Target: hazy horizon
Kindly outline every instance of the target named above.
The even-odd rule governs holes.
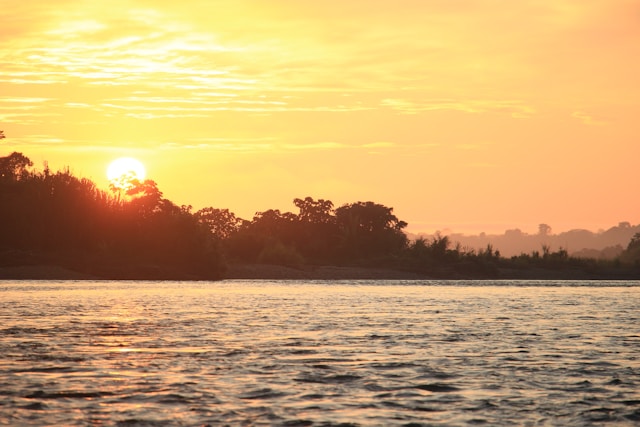
[[[101,187],[107,189],[106,167],[115,157],[128,156],[139,159],[167,198],[178,204],[227,208],[243,219],[266,209],[294,210],[292,199],[307,196],[331,200],[337,206],[356,201],[374,201],[394,208],[395,215],[409,223],[408,232],[499,233],[515,228],[534,234],[539,223],[550,224],[555,233],[572,229],[605,230],[621,222],[640,223],[635,175],[639,139],[640,5],[629,0],[561,1],[545,4],[531,0],[506,3],[493,0],[456,2],[403,0],[394,3],[358,0],[348,2],[220,1],[117,0],[108,3],[65,0],[20,2],[0,0],[0,128],[8,137],[0,142],[0,156],[22,151],[40,169],[46,160],[53,170],[69,166],[74,174],[92,179]]]

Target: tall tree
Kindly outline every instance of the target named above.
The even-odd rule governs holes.
[[[317,201],[310,197],[305,197],[305,199],[296,198],[293,202],[295,206],[299,208],[298,218],[303,222],[318,224],[324,224],[333,222],[335,218],[333,215],[333,204],[331,201],[322,199],[317,200]]]
[[[640,233],[636,233],[631,239],[627,247],[621,255],[620,258],[622,261],[635,263],[640,265]]]
[[[17,263],[50,262],[110,278],[175,278],[185,277],[218,278],[223,270],[222,257],[217,244],[207,229],[202,226],[188,208],[180,208],[163,197],[155,182],[148,180],[141,183],[122,200],[100,190],[89,180],[75,178],[68,169],[54,173],[47,170],[41,173],[27,171],[32,161],[19,153],[0,158],[1,177],[0,182],[0,262],[7,262],[7,254],[24,258]]]
[[[201,224],[203,224],[211,233],[215,237],[220,240],[225,240],[232,236],[239,228],[243,221],[241,218],[236,217],[236,215],[228,209],[218,209],[210,207],[206,207],[196,212],[195,216]]]
[[[21,153],[17,152],[12,152],[9,156],[0,158],[0,179],[5,180],[15,180],[24,179],[28,174],[28,168],[33,166],[33,162]]]
[[[552,228],[552,227],[547,224],[543,223],[540,223],[538,227],[538,235],[541,236],[548,236],[551,234]]]
[[[321,199],[315,200],[309,196],[303,199],[297,198],[292,202],[299,208],[298,221],[298,229],[296,246],[299,250],[306,258],[320,262],[334,261],[335,255],[335,248],[339,241],[338,237],[339,235],[333,208],[333,201]]]
[[[386,255],[403,249],[407,243],[406,235],[402,231],[408,224],[398,219],[393,213],[393,208],[387,207],[383,205],[368,201],[343,205],[336,210],[336,220],[342,235],[342,249],[349,255],[357,258],[379,255]]]

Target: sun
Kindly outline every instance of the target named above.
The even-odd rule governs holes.
[[[143,181],[146,175],[146,170],[143,164],[139,160],[129,157],[122,157],[114,160],[108,165],[107,172],[107,177],[109,181],[115,188],[122,189],[126,189],[132,187],[131,180]]]

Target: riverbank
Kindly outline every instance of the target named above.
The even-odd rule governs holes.
[[[405,280],[432,279],[433,277],[425,274],[389,269],[354,267],[328,266],[306,266],[297,268],[284,266],[263,264],[235,264],[230,266],[224,275],[224,279],[256,279],[279,280]]]
[[[433,275],[416,272],[379,268],[332,266],[309,266],[293,267],[265,264],[231,264],[221,278],[223,280],[441,280],[445,279],[462,280],[582,280],[640,280],[640,275],[622,271],[613,271],[592,273],[581,270],[569,269],[554,270],[537,268],[517,269],[499,269],[493,277],[464,275],[454,273]],[[113,277],[86,273],[55,265],[24,265],[20,266],[0,266],[0,280],[206,280],[187,273],[181,274],[173,272],[165,278],[161,272],[153,271],[147,276],[141,273],[128,277]]]
[[[96,280],[100,279],[99,277],[54,265],[23,265],[19,266],[6,266],[0,267],[0,280]]]
[[[640,274],[634,274],[624,270],[589,272],[577,269],[558,269],[528,268],[520,269],[500,268],[491,276],[484,275],[462,274],[452,271],[442,271],[437,274],[415,272],[391,269],[356,267],[322,266],[306,266],[298,268],[274,265],[260,264],[237,264],[230,266],[224,275],[224,279],[256,279],[279,280],[640,280]]]
[[[422,274],[386,269],[328,266],[319,266],[300,268],[263,264],[236,264],[229,267],[221,279],[232,280],[236,279],[271,280],[406,280],[429,279],[433,277]],[[26,265],[22,266],[8,266],[0,267],[0,280],[110,280],[114,278],[92,275],[53,265]],[[138,276],[130,280],[161,280],[157,276],[146,278]],[[195,280],[192,276],[185,274],[182,278],[174,276],[173,280]]]

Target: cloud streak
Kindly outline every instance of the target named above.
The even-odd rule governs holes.
[[[390,108],[402,114],[423,114],[439,110],[507,114],[519,119],[529,117],[550,103],[534,87],[555,70],[544,69],[553,61],[539,61],[541,56],[563,52],[565,47],[549,45],[558,34],[582,45],[581,35],[617,20],[626,10],[624,1],[608,7],[598,1],[593,6],[576,7],[566,1],[544,6],[531,1],[491,9],[485,2],[469,1],[464,12],[450,4],[403,1],[404,7],[390,10],[378,2],[339,8],[331,2],[323,8],[276,1],[267,9],[252,1],[243,6],[225,0],[219,3],[216,14],[198,15],[184,7],[163,2],[115,2],[113,7],[67,0],[45,9],[47,13],[23,6],[9,7],[9,17],[28,12],[35,22],[12,29],[22,37],[0,39],[0,57],[5,67],[0,83],[4,87],[29,86],[22,92],[35,94],[40,86],[64,86],[75,99],[56,108],[77,108],[84,104],[125,111],[124,116],[149,120],[171,118],[205,118],[220,111],[274,114],[286,112],[349,112]],[[576,78],[583,78],[576,68],[591,58],[580,54],[575,67],[565,62],[558,77],[566,81],[566,71],[576,70]],[[623,41],[637,39],[639,32],[627,23],[630,34],[618,29],[610,36]],[[114,97],[102,98],[89,86],[104,86],[109,94],[119,93],[121,103],[113,102]],[[332,31],[328,33],[323,16],[333,21]],[[125,96],[135,91],[147,91],[149,96]],[[354,95],[353,103],[345,105],[344,93]],[[11,120],[30,119],[22,114],[6,117]],[[219,94],[216,101],[207,100],[205,93]],[[595,49],[596,55],[611,56],[603,49]],[[252,26],[249,33],[243,27],[243,19]],[[299,98],[295,103],[289,97],[294,94]],[[570,90],[569,97],[581,97]],[[172,103],[166,108],[155,105]],[[258,98],[268,93],[268,100]],[[210,3],[197,3],[203,8]]]
[[[633,169],[629,153],[637,149],[640,88],[640,31],[638,2],[630,0],[558,1],[553,2],[485,0],[445,1],[397,0],[260,1],[210,0],[114,0],[107,2],[75,0],[0,1],[0,127],[7,136],[1,147],[56,155],[64,165],[73,157],[97,166],[103,156],[140,150],[160,163],[181,165],[176,176],[165,179],[167,196],[193,187],[194,194],[215,194],[215,179],[206,184],[195,179],[222,169],[237,182],[262,183],[276,193],[303,188],[322,188],[326,181],[339,194],[352,188],[373,199],[397,201],[399,211],[418,210],[466,224],[470,219],[454,217],[473,210],[459,201],[467,197],[488,208],[483,221],[512,221],[517,215],[527,221],[541,221],[545,206],[565,206],[559,212],[593,212],[590,200],[601,199],[601,216],[614,215],[613,205],[621,205],[635,189],[619,185],[634,180],[619,174]],[[590,187],[590,197],[566,207],[571,188],[552,177],[565,176],[571,173],[569,181]],[[281,181],[257,174],[259,170],[281,175]],[[442,200],[437,210],[426,201]],[[315,175],[327,173],[332,178],[321,180]],[[193,178],[183,176],[183,170],[193,171]],[[256,196],[244,195],[241,204]],[[615,182],[595,177],[616,177]]]

